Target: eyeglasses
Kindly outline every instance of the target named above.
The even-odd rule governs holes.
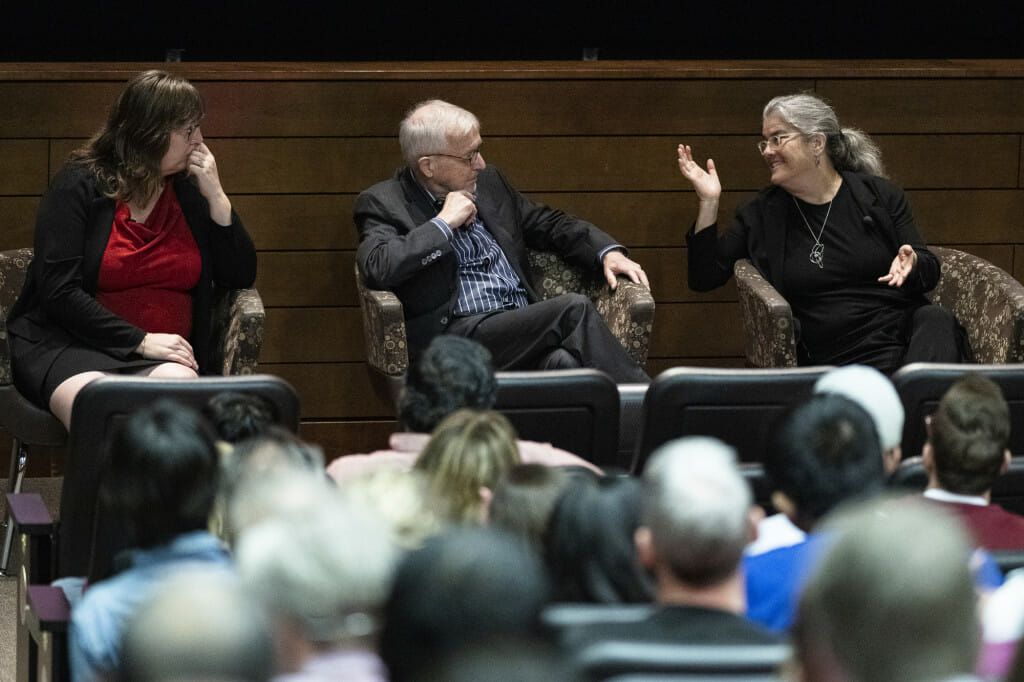
[[[471,165],[477,162],[481,156],[481,152],[479,148],[473,150],[466,155],[462,156],[444,153],[430,153],[423,156],[439,156],[451,158],[459,160]]]
[[[201,124],[201,119],[193,122],[181,131],[184,136],[186,137],[186,141],[191,142],[192,136],[196,130],[200,128]]]
[[[801,135],[801,133],[795,132],[793,133],[779,134],[773,135],[765,140],[762,140],[757,143],[757,150],[763,155],[767,149],[777,150],[783,146],[792,138]]]

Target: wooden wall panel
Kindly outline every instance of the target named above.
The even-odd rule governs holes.
[[[359,243],[352,217],[354,194],[247,194],[231,193],[232,205],[241,217],[259,250],[312,250],[355,249]],[[230,180],[226,178],[222,181],[230,187]]]
[[[648,370],[652,375],[676,365],[743,366],[743,336],[734,283],[708,293],[692,293],[686,285],[686,234],[696,213],[696,198],[678,172],[675,149],[681,141],[692,145],[698,159],[715,158],[725,188],[719,222],[727,225],[736,206],[767,184],[767,172],[756,151],[762,106],[772,96],[813,88],[832,100],[844,123],[865,129],[876,138],[894,181],[905,187],[926,240],[979,254],[1021,278],[1024,274],[1024,239],[1018,225],[1024,212],[1024,62],[685,62],[338,64],[175,64],[201,88],[209,106],[202,130],[217,157],[224,185],[258,246],[260,262],[257,284],[268,310],[261,370],[279,374],[294,384],[303,403],[303,436],[324,446],[328,457],[383,447],[394,426],[392,407],[376,393],[365,367],[361,325],[352,272],[357,239],[351,215],[356,194],[401,166],[396,133],[400,118],[411,103],[439,95],[472,109],[482,121],[485,157],[534,199],[589,219],[624,243],[650,275],[657,306]],[[30,244],[38,196],[69,153],[97,128],[122,82],[144,65],[12,65],[0,69],[0,249]],[[59,452],[38,467],[59,467]]]
[[[844,124],[864,129],[870,133],[1020,133],[1024,125],[1024,80],[1012,79],[980,79],[931,80],[913,79],[822,80],[816,84],[816,91],[830,100]]]
[[[321,306],[358,305],[354,275],[355,252],[349,251],[260,252],[256,285],[266,307],[287,306]]]
[[[359,307],[330,307],[308,308],[287,307],[268,309],[260,363],[276,363],[305,362],[309,363],[362,362],[365,358],[365,348]]]
[[[38,195],[44,190],[48,182],[47,163],[48,142],[43,139],[21,140],[0,139],[0,194],[11,195]],[[0,135],[4,134],[0,128]]]
[[[393,408],[375,393],[364,362],[347,363],[267,363],[259,365],[261,371],[279,375],[294,386],[301,400],[301,413],[304,419],[316,420],[333,419],[343,416],[348,419],[371,420],[384,416],[393,417]]]
[[[38,196],[0,196],[0,248],[7,249],[32,245],[38,200]]]

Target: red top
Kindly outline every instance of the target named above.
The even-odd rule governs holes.
[[[192,329],[192,304],[191,291],[198,283],[202,265],[199,250],[183,214],[172,185],[169,181],[144,224],[131,220],[129,207],[119,199],[116,205],[112,231],[105,250],[100,268],[96,298],[104,307],[147,332],[178,334],[188,339]]]

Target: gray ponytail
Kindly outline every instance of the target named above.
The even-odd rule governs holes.
[[[826,137],[826,153],[837,171],[850,171],[886,177],[879,148],[867,134],[855,128],[841,128],[834,110],[822,98],[810,93],[774,97],[764,108],[763,117],[777,115],[805,135],[822,132]]]

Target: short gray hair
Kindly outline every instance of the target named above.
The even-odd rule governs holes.
[[[275,615],[297,624],[309,642],[328,646],[374,636],[379,626],[380,611],[387,596],[398,555],[398,548],[387,525],[379,518],[344,500],[337,490],[322,490],[315,502],[297,513],[285,514],[253,526],[242,533],[236,550],[236,562],[241,579]]]
[[[980,636],[974,584],[969,566],[971,544],[958,518],[923,501],[896,500],[864,503],[842,513],[826,526],[826,534],[836,540],[826,551],[802,594],[794,637],[798,656],[807,664],[829,656],[855,680],[944,680],[973,671]]]
[[[480,130],[480,125],[476,116],[467,110],[445,101],[437,99],[423,101],[411,108],[401,123],[399,137],[403,160],[409,168],[416,168],[419,158],[434,153],[449,151],[449,140],[454,137],[461,137]]]
[[[777,115],[804,135],[823,133],[826,138],[826,153],[837,171],[851,171],[883,177],[887,177],[881,157],[881,151],[866,133],[856,128],[842,128],[832,107],[823,99],[812,93],[806,92],[798,94],[779,96],[769,101],[763,111],[763,118],[773,115]]]
[[[749,511],[752,504],[752,496],[749,486],[738,470],[735,449],[718,440],[708,437],[685,437],[667,443],[655,451],[643,474],[643,522],[650,529],[654,548],[681,581],[698,586],[713,585],[729,577],[736,571],[749,538]]]

